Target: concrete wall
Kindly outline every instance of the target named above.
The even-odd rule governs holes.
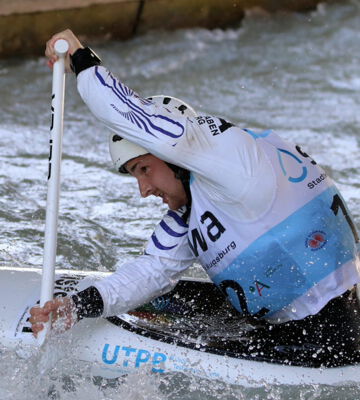
[[[209,28],[233,26],[239,24],[244,15],[245,8],[260,7],[271,12],[280,10],[299,11],[306,11],[315,7],[321,0],[0,0],[0,57],[4,57],[20,55],[37,55],[43,53],[46,40],[54,33],[67,28],[71,29],[84,41],[104,40],[112,38],[125,39],[129,38],[136,34],[141,34],[153,29],[173,29],[196,26]]]

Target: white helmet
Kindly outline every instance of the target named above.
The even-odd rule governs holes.
[[[128,161],[139,156],[150,153],[149,151],[142,147],[123,138],[117,134],[110,134],[109,148],[111,157],[116,169],[122,174],[128,174],[125,165]],[[196,112],[186,103],[174,97],[161,95],[149,97],[148,99],[158,105],[164,106],[176,115],[180,116],[193,117],[197,116]]]

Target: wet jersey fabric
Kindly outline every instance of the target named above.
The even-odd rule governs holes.
[[[144,147],[159,158],[187,169],[191,172],[191,185],[192,204],[189,221],[182,219],[185,210],[169,211],[156,228],[147,245],[145,255],[119,268],[111,279],[96,284],[104,300],[105,315],[122,311],[169,288],[175,277],[195,261],[199,262],[213,281],[228,297],[238,311],[265,318],[273,323],[303,318],[316,313],[331,299],[343,293],[360,280],[360,265],[357,246],[357,234],[343,199],[329,177],[300,147],[287,143],[271,131],[256,133],[247,129],[242,129],[221,118],[210,116],[199,116],[193,119],[174,117],[169,110],[143,99],[116,79],[104,67],[94,67],[81,72],[78,77],[78,90],[93,113],[111,130]],[[149,279],[153,274],[160,274],[165,279]],[[152,284],[133,286],[143,279]]]

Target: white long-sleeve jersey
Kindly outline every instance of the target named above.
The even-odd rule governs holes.
[[[146,254],[120,266],[113,275],[95,284],[104,301],[104,316],[116,315],[131,309],[172,288],[180,274],[196,260],[202,265],[212,280],[229,298],[235,308],[244,313],[255,314],[276,322],[298,319],[317,312],[332,298],[342,293],[360,280],[360,266],[356,246],[357,234],[341,197],[332,182],[310,157],[297,146],[286,143],[271,131],[258,134],[246,129],[241,129],[220,118],[209,116],[190,118],[174,116],[170,110],[143,99],[116,79],[105,68],[97,66],[81,72],[78,77],[78,90],[91,111],[111,130],[147,149],[151,153],[163,160],[187,169],[191,174],[190,186],[192,205],[189,221],[184,221],[182,217],[184,210],[169,211],[157,227],[146,248]]]

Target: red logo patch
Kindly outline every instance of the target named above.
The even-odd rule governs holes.
[[[305,242],[306,247],[310,248],[313,252],[314,251],[321,249],[327,243],[326,234],[325,232],[321,231],[315,231],[308,235]]]

